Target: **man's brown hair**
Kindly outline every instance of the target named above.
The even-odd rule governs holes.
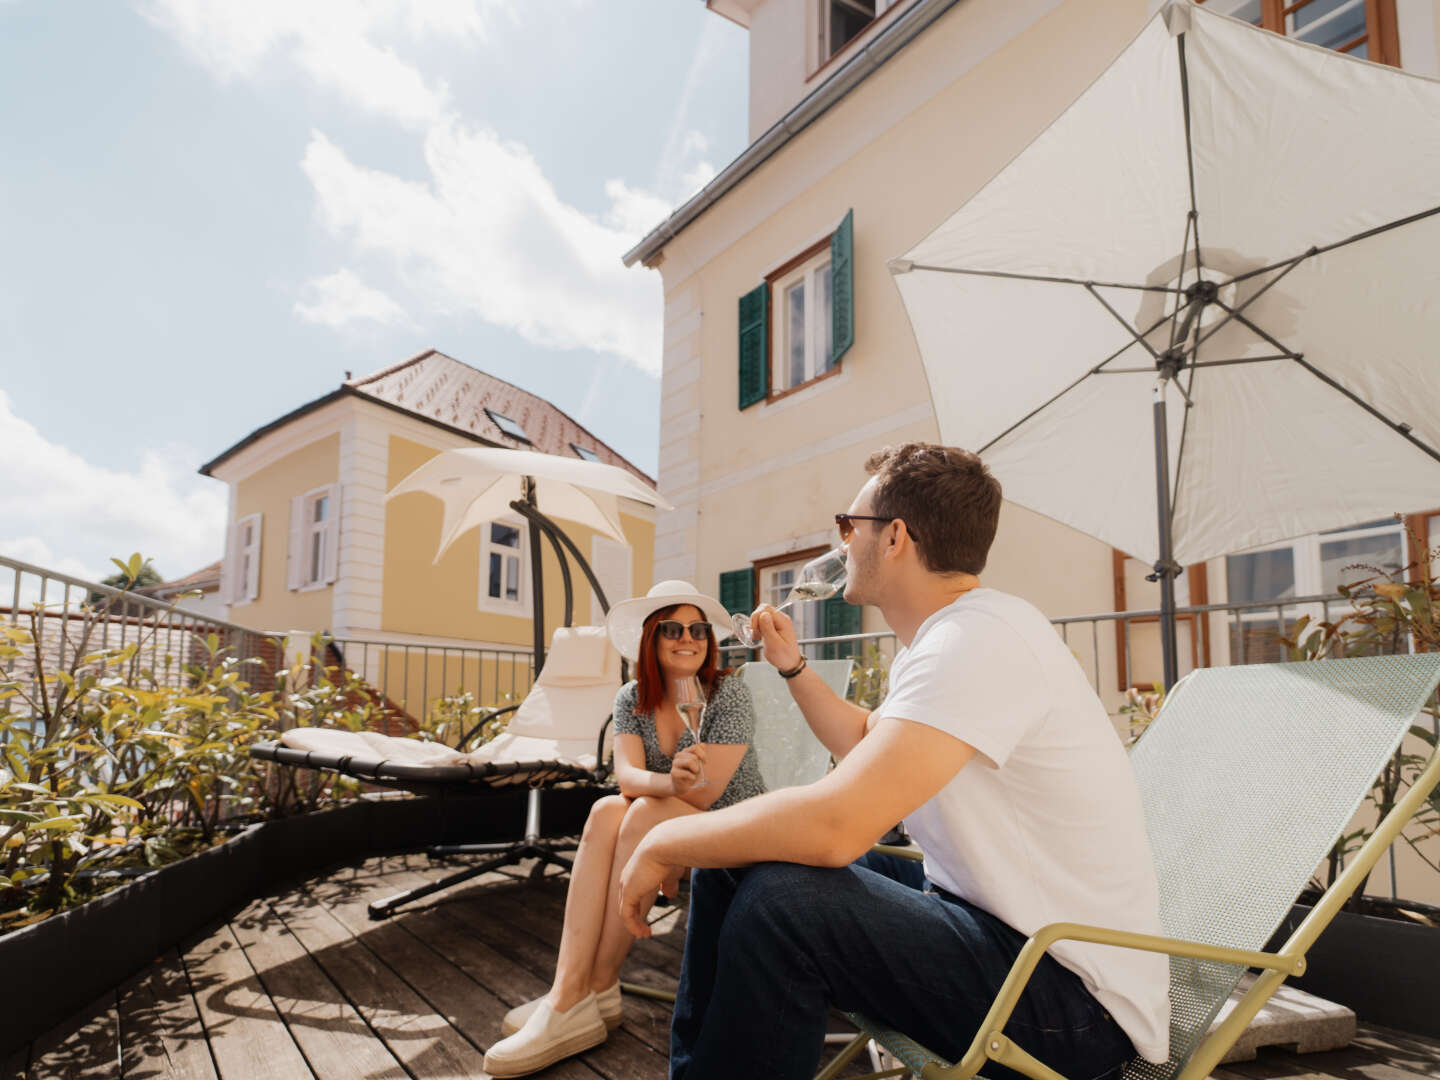
[[[1001,486],[976,454],[960,448],[913,442],[876,451],[865,461],[866,472],[878,477],[873,496],[873,513],[877,516],[903,519],[924,567],[933,573],[981,573],[996,532],[1002,496]]]

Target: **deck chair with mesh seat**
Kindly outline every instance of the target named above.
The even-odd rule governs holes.
[[[1136,1059],[1125,1068],[1125,1080],[1204,1080],[1282,982],[1305,971],[1307,951],[1440,781],[1440,750],[1277,952],[1262,951],[1352,818],[1440,681],[1440,654],[1421,654],[1196,670],[1175,686],[1158,717],[1131,752],[1159,883],[1163,938],[1062,922],[1044,927],[1028,938],[966,1053],[954,1064],[881,1023],[856,1015],[862,1034],[819,1075],[826,1080],[840,1073],[870,1037],[886,1047],[904,1067],[872,1076],[911,1072],[927,1080],[969,1080],[993,1061],[1039,1080],[1066,1080],[1005,1034],[1006,1023],[1037,962],[1056,941],[1070,940],[1166,953],[1170,959],[1170,1061],[1160,1065]],[[1261,972],[1224,1021],[1210,1026],[1249,967]]]
[[[260,743],[251,748],[251,756],[285,765],[334,771],[374,784],[431,796],[474,793],[478,785],[493,788],[522,785],[528,787],[524,835],[508,843],[436,844],[427,850],[434,856],[479,855],[482,860],[441,880],[369,904],[371,918],[385,918],[397,907],[500,867],[536,859],[532,874],[542,873],[547,866],[570,868],[575,841],[544,839],[540,823],[543,790],[560,783],[603,783],[608,775],[607,725],[621,677],[621,660],[602,627],[564,627],[556,630],[543,669],[522,702],[483,715],[456,747],[416,739],[321,728],[297,728],[284,732],[279,743]],[[472,751],[464,749],[488,722],[512,711],[513,715],[502,733]]]

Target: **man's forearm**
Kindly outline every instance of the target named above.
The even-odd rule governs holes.
[[[742,801],[723,810],[668,820],[656,826],[642,843],[648,854],[663,862],[694,867],[737,867],[765,861],[782,861],[819,866],[843,866],[858,855],[838,818],[826,812],[812,785],[781,790]]]
[[[788,688],[811,729],[836,759],[841,759],[849,753],[865,734],[869,711],[847,701],[833,692],[823,678],[811,667],[807,666],[801,673],[788,681]]]

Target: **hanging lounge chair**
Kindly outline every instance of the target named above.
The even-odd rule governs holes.
[[[1440,681],[1440,654],[1422,654],[1196,670],[1175,686],[1157,719],[1131,752],[1158,877],[1164,938],[1059,922],[1031,935],[964,1056],[953,1064],[902,1034],[864,1016],[852,1016],[862,1032],[816,1079],[836,1077],[872,1037],[922,1080],[968,1080],[994,1061],[1038,1080],[1065,1080],[1005,1034],[1005,1026],[1028,978],[1047,949],[1057,941],[1073,940],[1166,953],[1170,956],[1170,1061],[1160,1065],[1136,1059],[1125,1068],[1124,1080],[1204,1080],[1286,977],[1304,973],[1306,952],[1440,782],[1440,750],[1277,952],[1261,952],[1347,825]],[[1250,966],[1262,972],[1226,1018],[1209,1027]]]
[[[602,627],[563,627],[556,630],[542,670],[523,702],[487,713],[462,737],[458,748],[410,738],[318,728],[296,728],[285,732],[278,743],[258,743],[249,750],[252,757],[285,765],[339,772],[370,783],[433,796],[474,793],[479,786],[494,788],[523,785],[528,787],[524,835],[511,842],[437,845],[428,849],[432,855],[481,855],[483,860],[441,880],[369,904],[371,918],[386,918],[397,907],[495,869],[534,859],[532,874],[542,873],[547,865],[570,868],[574,841],[546,841],[541,832],[542,792],[563,782],[603,783],[608,775],[607,725],[621,677],[621,660]],[[504,732],[470,752],[464,749],[490,720],[514,712]]]

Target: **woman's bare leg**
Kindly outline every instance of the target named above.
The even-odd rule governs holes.
[[[619,836],[631,799],[613,794],[598,800],[591,808],[574,861],[568,889],[562,933],[554,981],[549,996],[552,1006],[561,1011],[568,1009],[591,991],[592,966],[608,909],[615,903],[611,885],[612,869]]]
[[[598,991],[609,987],[617,981],[622,963],[634,940],[619,916],[618,884],[624,867],[643,837],[658,823],[672,818],[701,812],[685,801],[672,797],[665,798],[643,797],[635,800],[625,812],[613,854],[613,861],[609,876],[609,891],[604,904],[604,918],[593,957],[590,974],[590,988]]]

